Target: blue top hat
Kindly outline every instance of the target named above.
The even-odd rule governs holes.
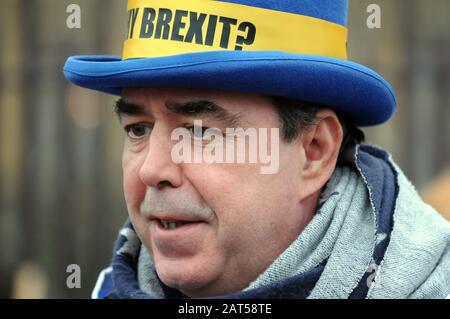
[[[347,0],[186,0],[128,0],[128,31],[122,58],[109,56],[75,56],[68,59],[64,67],[64,72],[67,79],[76,84],[87,88],[118,95],[124,87],[145,86],[189,87],[233,90],[287,97],[325,105],[348,114],[357,126],[368,126],[383,123],[391,117],[396,107],[395,93],[387,81],[371,69],[347,60]]]

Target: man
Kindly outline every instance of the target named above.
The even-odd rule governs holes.
[[[81,86],[121,96],[115,107],[125,134],[123,157],[124,193],[129,215],[116,243],[111,267],[102,272],[93,294],[93,298],[178,298],[215,297],[248,298],[442,298],[450,294],[450,226],[440,215],[422,201],[401,171],[383,150],[362,144],[364,134],[356,127],[381,124],[391,117],[395,109],[395,95],[389,84],[374,71],[347,60],[347,0],[278,1],[246,0],[220,1],[130,0],[128,4],[129,26],[122,58],[83,56],[69,58],[64,69],[67,79]]]

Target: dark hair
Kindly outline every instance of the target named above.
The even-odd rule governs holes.
[[[283,97],[271,96],[270,98],[273,102],[278,113],[282,139],[290,144],[301,132],[305,128],[318,122],[317,112],[326,107],[319,104],[306,102]],[[354,150],[357,144],[364,142],[365,138],[364,133],[354,125],[353,121],[343,112],[335,111],[343,130],[343,139],[337,161],[337,165],[354,165]]]

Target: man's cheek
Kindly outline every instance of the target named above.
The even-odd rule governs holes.
[[[143,200],[145,196],[146,189],[146,185],[142,182],[139,176],[139,169],[135,166],[131,166],[123,165],[123,183],[125,200],[128,207],[134,210],[138,209],[140,204]]]

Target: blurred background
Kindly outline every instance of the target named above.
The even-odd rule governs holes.
[[[120,56],[126,32],[126,0],[0,0],[0,298],[89,298],[100,270],[109,264],[117,232],[127,216],[122,190],[121,153],[123,138],[122,131],[112,111],[115,98],[75,87],[64,79],[62,69],[67,56],[85,54],[107,54]],[[398,95],[398,110],[391,121],[379,127],[364,129],[368,141],[387,149],[427,201],[450,219],[450,48],[450,0],[350,0],[349,41],[350,59],[375,69],[391,83]],[[81,29],[70,29],[66,27],[67,5],[74,3],[81,7]],[[365,11],[371,2],[381,6],[381,29],[370,29],[365,25],[369,14]],[[68,289],[66,267],[75,263],[81,267],[81,288]]]

